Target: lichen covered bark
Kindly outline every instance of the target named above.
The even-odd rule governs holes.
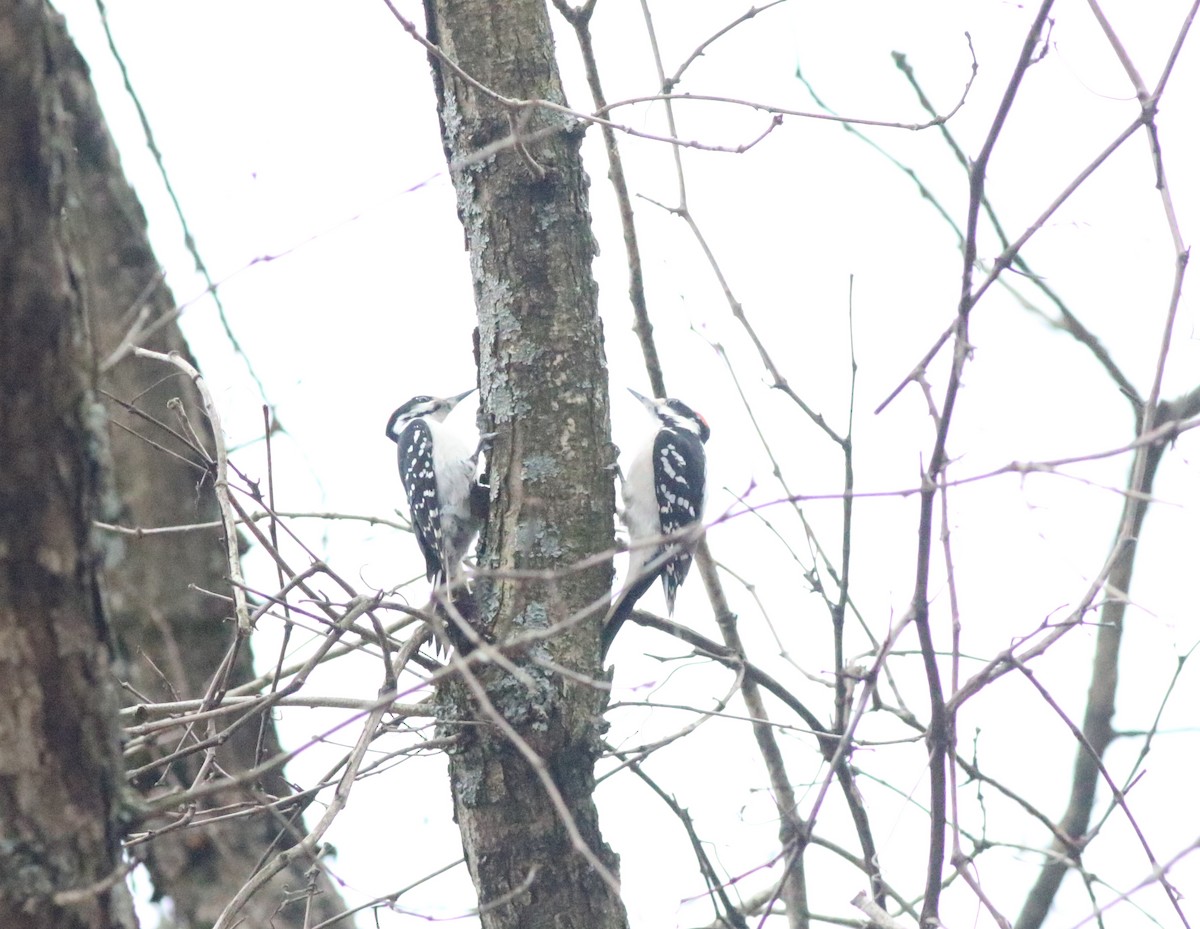
[[[493,667],[478,671],[491,707],[485,707],[460,684],[445,689],[453,713],[478,720],[450,761],[456,814],[487,927],[624,927],[625,915],[615,892],[574,844],[533,767],[489,715],[497,712],[543,760],[583,840],[605,869],[615,876],[617,861],[601,840],[592,798],[599,718],[607,697],[602,689],[564,677],[528,659],[539,655],[587,675],[598,675],[598,624],[611,587],[612,561],[581,571],[563,570],[613,545],[613,485],[606,368],[591,262],[595,251],[587,205],[587,181],[579,155],[582,128],[564,116],[534,107],[514,108],[465,81],[435,55],[432,60],[445,144],[470,257],[479,319],[479,369],[486,430],[498,433],[490,459],[491,513],[481,547],[481,569],[498,572],[479,584],[481,613],[487,628],[500,644],[526,631],[557,626],[592,605],[592,614],[515,657],[533,686]],[[484,86],[509,99],[563,101],[547,12],[542,0],[505,3],[427,1],[428,32],[443,54]],[[506,571],[547,570],[547,579],[515,578]],[[515,134],[529,141],[478,154]]]

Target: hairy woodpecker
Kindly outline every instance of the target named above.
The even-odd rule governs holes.
[[[701,519],[705,502],[706,464],[704,444],[711,433],[703,417],[677,398],[649,399],[629,389],[657,421],[657,429],[634,452],[628,474],[622,476],[623,517],[630,536],[630,561],[628,574],[601,632],[602,658],[639,598],[651,587],[656,577],[661,576],[669,614],[673,609],[676,594],[691,565],[694,540],[680,539],[655,545],[652,541],[675,534]]]
[[[478,457],[485,443],[483,438],[473,449],[462,435],[444,425],[444,420],[459,402],[472,393],[474,389],[444,399],[419,394],[394,411],[386,425],[386,436],[397,443],[399,471],[409,504],[413,531],[426,562],[427,578],[440,585],[459,575],[461,563],[482,523],[479,504],[479,486],[474,478]]]

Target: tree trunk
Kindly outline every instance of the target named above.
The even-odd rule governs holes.
[[[43,82],[54,85],[57,101],[49,109],[68,125],[45,151],[44,174],[67,171],[59,182],[70,236],[62,246],[71,275],[70,284],[94,343],[94,358],[103,362],[123,343],[136,319],[149,326],[175,306],[148,242],[143,211],[124,177],[82,60],[69,41],[60,18],[42,2],[0,2],[18,38],[10,47],[26,69],[47,61]],[[131,539],[106,534],[101,537],[112,554],[105,576],[108,612],[117,641],[119,679],[150,699],[180,699],[201,696],[235,635],[222,602],[191,589],[229,590],[220,530],[211,529]],[[150,870],[158,897],[170,897],[175,927],[209,926],[280,835],[281,819],[263,812],[207,828],[194,827],[167,833],[136,849]],[[211,482],[201,481],[204,473],[121,428],[113,428],[110,437],[115,476],[102,521],[147,527],[214,521],[217,517]],[[209,428],[186,378],[168,377],[161,365],[126,357],[98,377],[103,391],[173,425],[166,403],[181,397],[193,428],[211,448]],[[288,884],[294,893],[308,884],[303,864],[281,875],[243,910],[249,923],[285,928],[304,924],[303,900],[278,912]],[[259,721],[241,727],[218,752],[218,763],[232,773],[253,766],[257,752],[268,758],[281,750],[269,718],[259,746]],[[99,429],[107,418],[193,459],[182,445],[114,401],[99,409]],[[178,327],[173,322],[133,342],[162,352],[177,351],[190,358]],[[331,882],[320,873],[311,912],[317,922],[345,909]],[[280,772],[252,784],[257,796],[287,796],[291,791]],[[231,679],[234,685],[253,676],[251,651],[241,649]],[[194,775],[198,764],[184,760],[171,767],[166,783],[187,783]],[[246,788],[208,799],[210,807],[252,799]],[[34,90],[5,83],[13,98],[4,115],[19,113],[17,96]],[[178,732],[169,732],[162,755],[177,748]],[[14,376],[28,373],[28,366],[3,365]],[[133,765],[145,764],[153,756],[146,752],[132,758]],[[17,227],[17,242],[23,246],[30,237]],[[275,849],[293,844],[285,831]],[[39,35],[38,47],[24,39],[25,35]],[[145,779],[154,784],[162,768]],[[18,138],[29,134],[16,123]]]
[[[432,58],[443,136],[469,249],[479,320],[480,383],[487,430],[498,433],[490,459],[491,507],[479,565],[485,570],[562,569],[613,546],[613,496],[607,379],[591,264],[594,248],[587,205],[587,182],[579,155],[582,127],[547,110],[506,108]],[[477,669],[487,700],[459,681],[447,689],[453,713],[482,723],[450,760],[455,811],[486,927],[624,927],[625,913],[615,889],[616,857],[602,841],[592,795],[604,690],[563,676],[537,662],[543,658],[595,678],[598,670],[598,625],[611,588],[612,566],[609,561],[584,571],[561,573],[552,581],[497,576],[479,583],[479,603],[485,626],[500,644],[524,632],[550,627],[597,603],[588,618],[514,656],[534,684],[521,683],[494,665]],[[485,86],[511,98],[563,101],[547,12],[542,0],[503,3],[426,0],[428,34],[448,58]],[[516,148],[502,144],[514,131],[531,140]],[[497,142],[499,151],[480,159],[479,151]]]
[[[80,230],[73,221],[72,198],[78,182],[74,124],[61,74],[55,69],[57,49],[42,0],[0,0],[0,375],[0,924],[9,929],[114,929],[136,925],[121,873],[119,802],[123,773],[118,748],[110,653],[99,578],[106,547],[94,536],[91,525],[105,503],[104,475],[108,469],[103,410],[97,405],[85,303],[74,255]]]

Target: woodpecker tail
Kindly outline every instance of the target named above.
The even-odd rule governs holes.
[[[638,578],[634,583],[623,588],[617,600],[611,608],[602,628],[600,640],[600,657],[602,663],[608,650],[621,626],[628,617],[639,599],[653,584],[659,573],[652,571]]]

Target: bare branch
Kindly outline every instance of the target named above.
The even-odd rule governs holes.
[[[236,616],[240,635],[248,635],[251,627],[244,591],[245,582],[241,567],[236,524],[230,500],[229,469],[225,443],[219,412],[204,379],[197,370],[176,352],[164,354],[139,347],[134,349],[135,355],[174,365],[190,377],[201,395],[212,429],[215,452],[215,466],[214,487],[222,518],[229,575],[232,582]]]

